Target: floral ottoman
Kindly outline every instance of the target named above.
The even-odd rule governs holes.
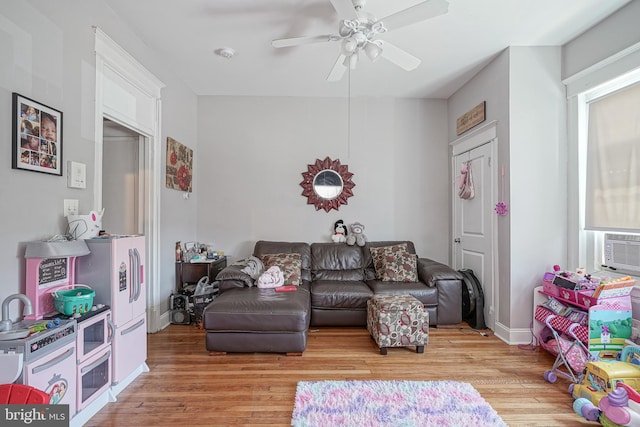
[[[367,302],[367,329],[380,349],[381,354],[386,355],[388,347],[399,347],[416,346],[416,353],[424,353],[424,346],[428,344],[429,324],[429,316],[422,303],[411,295],[375,295]]]

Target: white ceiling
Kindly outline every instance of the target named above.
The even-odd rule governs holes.
[[[435,98],[447,98],[500,52],[510,46],[561,46],[629,2],[624,0],[450,0],[447,14],[384,34],[381,38],[423,60],[416,70],[408,72],[383,59],[373,63],[363,56],[357,68],[339,82],[327,82],[326,78],[339,53],[339,43],[332,42],[277,49],[271,46],[272,39],[337,33],[339,19],[329,0],[105,0],[118,15],[129,24],[145,43],[166,58],[168,64],[197,95],[272,96],[377,96]],[[369,0],[363,9],[379,19],[422,1],[420,0]],[[221,47],[232,47],[237,53],[232,59],[226,59],[213,53]]]

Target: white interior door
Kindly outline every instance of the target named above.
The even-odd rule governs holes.
[[[456,271],[464,268],[471,269],[482,284],[484,295],[484,310],[485,322],[490,329],[495,330],[495,306],[494,243],[494,232],[493,228],[495,212],[495,207],[493,191],[495,181],[492,160],[493,146],[494,142],[488,141],[483,145],[455,155],[453,163],[454,189],[454,231],[454,263]],[[474,192],[473,198],[462,199],[458,194],[461,171],[466,163],[470,168],[473,180]]]

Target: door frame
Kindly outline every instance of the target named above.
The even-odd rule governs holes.
[[[497,121],[494,120],[449,143],[451,150],[451,215],[451,255],[452,264],[457,268],[456,247],[455,238],[460,235],[456,221],[456,200],[458,196],[457,187],[455,183],[457,178],[455,164],[456,157],[486,144],[491,144],[491,160],[493,164],[491,168],[490,199],[497,200],[498,188],[498,168],[497,156],[498,152],[497,133]],[[497,216],[492,212],[488,213],[491,219],[491,244],[492,250],[491,271],[492,279],[491,288],[492,301],[483,305],[493,311],[489,313],[487,325],[491,330],[495,330],[495,325],[499,323],[499,290],[498,245],[498,229]]]
[[[96,210],[102,209],[102,193],[103,119],[106,118],[131,129],[141,135],[144,142],[144,168],[141,176],[145,190],[144,195],[143,230],[146,237],[146,257],[145,282],[147,286],[147,318],[148,332],[157,332],[160,328],[160,291],[159,280],[160,228],[161,153],[161,90],[165,85],[107,35],[99,27],[94,27],[95,35],[96,68],[95,133],[94,194],[94,205]],[[123,98],[130,97],[127,101],[119,103],[118,94]]]

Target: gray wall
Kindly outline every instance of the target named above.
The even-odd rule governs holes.
[[[198,110],[200,163],[206,162],[197,172],[201,187],[198,192],[198,237],[211,243],[237,259],[249,256],[257,239],[290,241],[329,242],[333,223],[341,218],[347,223],[362,222],[369,240],[409,239],[414,241],[419,255],[445,262],[449,260],[448,224],[450,216],[448,174],[448,151],[446,125],[446,101],[440,100],[357,98],[351,101],[351,139],[348,138],[348,103],[347,99],[266,97],[200,97]],[[353,173],[354,195],[337,211],[316,211],[301,194],[302,172],[307,171],[307,165],[328,156],[341,161]]]
[[[509,76],[510,52],[508,49],[502,52],[491,62],[452,96],[448,99],[448,125],[450,142],[456,140],[456,119],[481,102],[486,100],[486,123],[497,120],[498,158],[498,163],[505,166],[505,202],[511,211],[510,189],[509,178],[510,174],[509,159],[509,135],[510,131],[509,116]],[[510,275],[509,250],[511,214],[500,218],[497,224],[497,231],[499,238],[497,246],[497,260],[499,264],[499,274],[495,276],[499,281],[496,291],[498,293],[499,301],[495,317],[497,323],[510,324],[510,313],[508,303],[510,295],[509,279]]]
[[[595,271],[602,263],[602,252],[600,246],[600,233],[583,230],[581,226],[579,183],[579,164],[578,160],[579,148],[578,111],[579,107],[578,96],[581,92],[591,90],[611,80],[640,68],[640,27],[636,24],[640,19],[640,1],[634,0],[627,6],[565,45],[562,50],[563,56],[563,75],[566,79],[569,109],[568,124],[569,145],[568,182],[568,257],[569,269],[582,266]]]
[[[634,0],[621,10],[560,48],[548,47],[540,48],[512,47],[501,54],[449,99],[449,139],[455,140],[455,119],[481,101],[487,100],[487,121],[498,120],[499,162],[506,167],[505,190],[510,214],[498,221],[499,302],[497,331],[506,341],[515,342],[525,336],[532,317],[532,292],[543,272],[556,263],[571,268],[579,267],[567,265],[570,250],[577,250],[577,243],[568,239],[577,235],[567,227],[577,227],[577,223],[569,221],[567,211],[576,212],[578,206],[568,205],[568,201],[577,203],[577,197],[568,193],[568,188],[577,188],[577,174],[568,174],[569,165],[574,161],[568,157],[567,136],[567,116],[565,91],[560,82],[628,49],[635,49],[640,39],[640,29],[637,25],[640,14],[640,2]]]
[[[23,0],[3,3],[0,13],[0,87],[0,124],[4,137],[0,148],[3,164],[0,168],[0,195],[4,201],[0,216],[0,270],[3,280],[0,290],[0,300],[13,293],[24,292],[24,242],[49,238],[65,232],[66,222],[63,216],[63,198],[79,199],[81,214],[93,209],[95,78],[94,26],[98,26],[166,85],[162,92],[162,152],[166,136],[171,136],[196,149],[196,96],[170,72],[163,58],[143,44],[127,26],[100,0],[70,1]],[[11,92],[16,92],[63,112],[63,161],[72,160],[87,164],[87,188],[83,190],[67,188],[65,177],[11,169]],[[180,192],[162,189],[161,200],[161,260],[162,294],[168,296],[173,286],[173,247],[176,239],[195,238],[196,200],[183,200]],[[17,302],[11,305],[11,317],[18,315]]]
[[[352,104],[351,140],[347,143],[347,104],[345,99],[249,98],[197,97],[171,73],[163,57],[147,47],[102,0],[26,0],[5,2],[0,13],[0,127],[5,130],[0,173],[0,195],[5,202],[0,214],[0,270],[3,278],[0,299],[16,292],[24,292],[24,242],[64,233],[66,226],[62,213],[63,198],[79,199],[81,213],[93,208],[95,62],[92,25],[101,28],[167,86],[162,90],[162,153],[168,135],[195,149],[194,195],[186,200],[180,191],[161,189],[161,294],[167,298],[174,286],[174,243],[178,240],[202,240],[238,257],[246,256],[257,239],[329,241],[331,225],[337,218],[364,223],[370,240],[412,238],[420,255],[449,262],[449,164],[447,143],[454,139],[455,119],[482,100],[487,100],[487,120],[498,120],[499,156],[507,170],[506,197],[511,214],[499,221],[500,303],[498,320],[516,329],[528,326],[531,308],[527,305],[534,279],[555,258],[563,259],[562,240],[550,235],[558,226],[526,228],[550,202],[545,191],[559,175],[543,176],[541,171],[562,163],[562,113],[555,102],[558,79],[557,53],[552,50],[508,50],[501,54],[449,100],[355,99]],[[11,92],[17,92],[64,112],[64,159],[87,164],[87,190],[67,189],[66,178],[10,169]],[[640,2],[636,1],[563,47],[561,78],[569,76],[639,41]],[[354,172],[355,196],[337,212],[318,212],[304,202],[299,184],[307,164],[325,156],[338,157]],[[542,257],[537,248],[532,259],[526,237],[541,241],[549,237],[559,252]],[[562,192],[551,191],[551,200],[557,200]],[[525,198],[533,186],[535,198]],[[530,122],[541,128],[529,129]]]
[[[540,285],[544,271],[551,271],[554,264],[566,266],[566,181],[566,102],[564,88],[560,80],[561,60],[559,47],[511,47],[510,52],[510,101],[509,172],[511,213],[510,232],[510,296],[509,300],[510,320],[508,326],[514,335],[518,330],[528,331],[533,314],[532,301],[534,288]],[[500,303],[501,310],[507,309]]]
[[[563,89],[560,79],[560,47],[511,47],[501,54],[449,99],[449,139],[455,140],[455,124],[458,117],[483,100],[487,101],[487,122],[497,120],[498,152],[497,165],[505,167],[505,198],[509,211],[507,216],[498,218],[498,299],[496,333],[509,343],[518,340],[518,330],[526,332],[531,321],[533,288],[539,284],[541,275],[555,263],[563,263],[566,258],[566,201],[566,177],[563,166],[566,162],[565,102]]]
[[[565,79],[574,75],[601,61],[626,49],[640,41],[640,26],[638,22],[640,15],[640,1],[634,0],[598,24],[566,44],[562,48],[562,78]]]

